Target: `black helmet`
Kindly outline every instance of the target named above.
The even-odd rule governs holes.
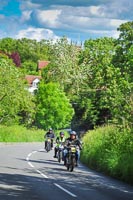
[[[76,132],[75,131],[71,131],[70,134],[71,135],[75,135],[76,137]]]

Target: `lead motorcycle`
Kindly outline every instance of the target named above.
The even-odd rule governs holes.
[[[65,149],[67,151],[66,158],[66,166],[68,171],[72,172],[74,169],[76,165],[76,155],[77,149],[76,145],[71,145]]]

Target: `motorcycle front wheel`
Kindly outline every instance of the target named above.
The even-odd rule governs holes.
[[[58,162],[60,163],[62,159],[62,152],[60,150],[58,153]]]
[[[49,142],[47,142],[46,149],[47,152],[49,152],[51,148],[51,143]]]

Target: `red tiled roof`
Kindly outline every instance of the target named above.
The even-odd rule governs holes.
[[[30,86],[35,79],[39,79],[40,81],[41,77],[42,76],[30,75],[26,75],[25,78]]]
[[[49,61],[38,61],[38,69],[41,69],[45,67],[49,64]]]

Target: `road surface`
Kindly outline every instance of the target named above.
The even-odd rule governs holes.
[[[129,185],[106,176],[100,173],[98,173],[89,169],[80,163],[78,167],[74,169],[74,172],[68,172],[63,164],[64,163],[58,163],[57,159],[53,157],[53,150],[49,152],[45,152],[43,143],[16,143],[12,144],[10,143],[6,144],[0,143],[0,200],[74,200],[72,199],[79,200],[129,200],[133,199],[133,186]]]

